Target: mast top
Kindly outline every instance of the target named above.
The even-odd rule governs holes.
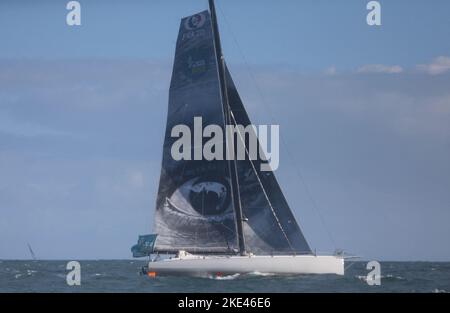
[[[211,16],[211,20],[213,27],[213,35],[215,38],[215,43],[217,51],[217,54],[222,58],[223,56],[221,44],[219,31],[218,28],[217,17],[214,0],[208,0],[209,2],[209,7]]]

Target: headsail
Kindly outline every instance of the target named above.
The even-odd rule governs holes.
[[[171,155],[171,148],[176,139],[171,138],[171,130],[176,125],[184,124],[193,130],[194,117],[202,117],[204,125],[216,124],[224,129],[224,120],[217,69],[210,15],[207,11],[182,19],[178,38],[170,91],[167,125],[163,153],[163,161],[156,209],[154,230],[158,235],[155,251],[173,251],[184,250],[195,253],[232,253],[236,247],[236,231],[233,206],[231,200],[229,173],[227,161],[186,160],[174,161]],[[192,147],[195,149],[203,147]]]
[[[244,225],[244,236],[249,251],[258,254],[272,254],[283,253],[310,254],[311,250],[301,231],[299,226],[285,198],[273,172],[260,172],[261,159],[250,161],[247,157],[247,160],[240,161],[236,161],[237,164],[242,208],[246,222]],[[241,125],[245,127],[251,124],[250,120],[235,86],[230,73],[227,68],[226,78],[227,77],[228,94],[229,102],[235,124]],[[247,140],[244,133],[240,139]]]

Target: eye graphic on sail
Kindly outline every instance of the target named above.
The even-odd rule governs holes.
[[[191,206],[199,213],[205,216],[215,216],[221,214],[230,208],[230,196],[229,183],[225,180],[219,182],[211,178],[198,177],[188,182],[188,192],[186,196]]]
[[[224,181],[220,182],[214,179],[205,179],[202,177],[196,177],[184,183],[175,190],[170,196],[166,198],[166,203],[164,203],[164,208],[174,214],[178,214],[180,219],[186,219],[195,220],[199,222],[215,222],[219,223],[226,219],[233,219],[233,211],[230,202],[229,188],[225,186],[229,184]]]

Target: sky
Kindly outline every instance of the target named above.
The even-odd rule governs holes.
[[[217,7],[225,58],[254,124],[279,124],[282,138],[279,169],[275,173],[311,247],[319,252],[332,252],[336,248],[373,260],[423,260],[450,261],[450,226],[450,31],[450,1],[382,1],[382,27],[369,27],[366,23],[366,1],[304,1],[218,0]],[[81,27],[66,26],[66,1],[3,1],[0,6],[0,259],[29,259],[28,242],[40,259],[94,259],[131,258],[130,248],[140,234],[150,233],[159,178],[171,70],[180,18],[207,9],[207,0],[158,1],[81,1]]]

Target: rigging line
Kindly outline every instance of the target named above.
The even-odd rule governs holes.
[[[202,191],[202,213],[203,217],[205,215],[204,212],[204,199],[205,193],[203,189]],[[205,222],[204,228],[205,227],[206,232],[206,236],[208,239],[209,240],[208,226]],[[199,228],[200,230],[200,226],[199,224]],[[195,244],[198,245],[198,243]]]
[[[228,230],[232,232],[234,232],[234,229],[231,228],[224,224],[224,222],[220,222],[219,224]]]
[[[283,228],[279,219],[273,207],[262,182],[256,169],[251,158],[250,157],[249,152],[245,144],[245,140],[242,137],[240,130],[238,128],[238,133],[242,143],[245,148],[246,152],[255,174],[261,187],[263,191],[263,193],[267,201],[268,202],[275,219],[279,227],[287,241],[288,244],[291,250],[295,252],[295,251],[286,233]],[[233,112],[230,109],[231,116],[233,120],[235,125],[237,125]]]
[[[291,154],[287,144],[284,139],[284,138],[280,132],[280,137],[282,145],[287,153],[287,154],[295,169],[296,174],[302,182],[306,193],[310,201],[324,228],[327,233],[328,237],[335,249],[337,248],[336,242],[329,229],[326,225],[324,218],[316,203],[302,174],[298,166],[295,165],[294,159]],[[224,19],[228,29],[239,52],[244,62],[247,71],[254,84],[256,89],[263,104],[266,108],[270,115],[273,121],[275,120],[272,111],[266,102],[262,92],[253,73],[250,68],[248,61],[240,46],[228,20],[219,2],[218,7]]]
[[[346,267],[344,269],[345,272],[354,265],[356,264],[356,261],[351,261],[349,265]]]

